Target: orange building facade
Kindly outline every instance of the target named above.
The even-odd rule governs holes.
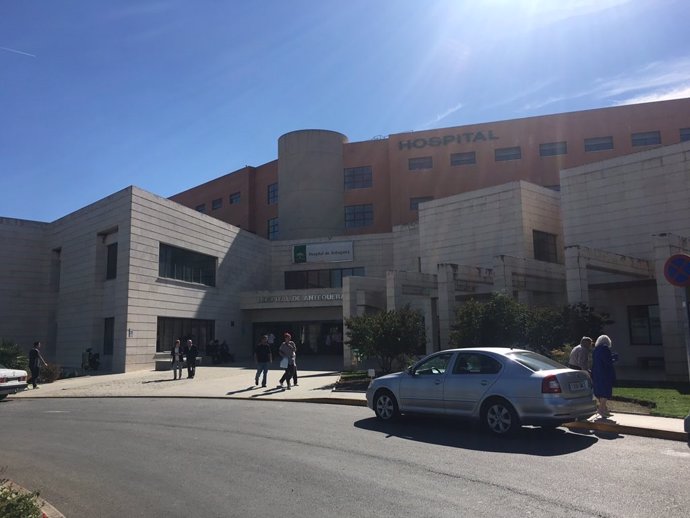
[[[343,184],[343,211],[354,208],[355,219],[346,220],[341,236],[390,232],[394,226],[412,223],[417,220],[417,205],[422,202],[520,180],[559,190],[559,171],[640,151],[690,140],[690,99],[680,99],[438,129],[394,134],[383,139],[349,143],[345,137],[342,146]],[[269,239],[280,239],[279,204],[279,158],[257,167],[248,166],[172,196],[172,200]]]

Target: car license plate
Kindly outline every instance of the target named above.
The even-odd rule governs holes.
[[[569,386],[571,391],[578,391],[583,390],[587,388],[587,382],[585,381],[582,381],[578,382],[573,382],[569,383]]]

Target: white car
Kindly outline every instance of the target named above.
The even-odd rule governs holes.
[[[1,364],[0,365],[0,400],[5,399],[9,395],[25,390],[27,387],[27,372],[20,369],[10,369]]]
[[[587,372],[569,369],[544,356],[525,350],[505,348],[469,348],[446,350],[431,354],[403,372],[383,376],[372,381],[367,391],[367,403],[379,419],[389,420],[401,413],[437,414],[477,419],[494,434],[509,434],[523,425],[536,425],[553,427],[578,419],[585,419],[594,414],[596,409],[592,391],[591,379]]]

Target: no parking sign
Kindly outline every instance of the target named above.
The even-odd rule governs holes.
[[[690,287],[690,255],[684,254],[674,254],[666,262],[664,266],[664,275],[667,281],[673,285],[680,287]]]

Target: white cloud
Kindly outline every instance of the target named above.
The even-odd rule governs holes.
[[[686,84],[686,85],[668,90],[661,90],[650,92],[634,97],[629,98],[615,102],[615,105],[637,104],[649,102],[678,99],[690,97],[690,83]]]
[[[462,109],[463,105],[462,103],[458,103],[458,104],[437,115],[434,119],[425,123],[421,127],[424,129],[431,127],[435,125],[452,114]]]

